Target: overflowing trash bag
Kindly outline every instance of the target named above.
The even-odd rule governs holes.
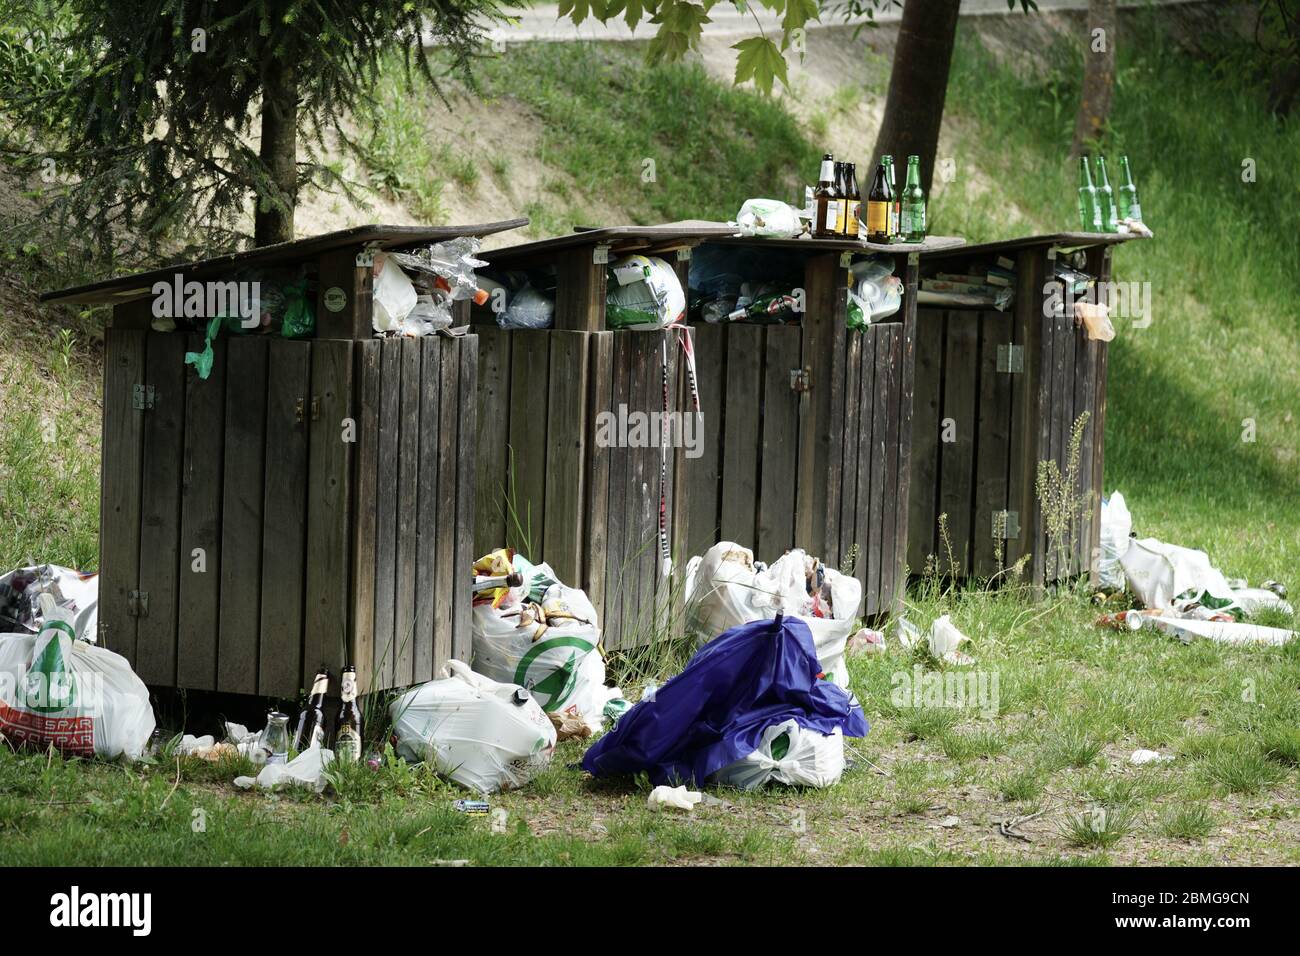
[[[525,285],[510,297],[508,307],[498,316],[498,325],[504,329],[546,329],[554,326],[555,305],[554,301],[530,285]]]
[[[720,542],[688,563],[685,590],[689,629],[702,641],[708,641],[738,625],[784,614],[795,616],[809,626],[825,677],[847,689],[848,685],[845,649],[861,604],[861,585],[857,579],[828,567],[799,549],[791,550],[767,567],[756,564],[752,551],[732,542]]]
[[[847,315],[846,323],[849,328],[862,329],[871,323],[895,314],[902,305],[903,281],[893,274],[894,264],[892,256],[878,255],[855,261],[850,268],[852,279],[848,294]]]
[[[558,582],[548,564],[534,565],[508,549],[500,549],[475,563],[476,591],[472,619],[473,669],[493,680],[526,687],[546,713],[583,719],[593,732],[602,729],[604,708],[611,695],[605,690],[606,668],[599,648],[601,637],[597,614],[585,592]],[[517,584],[508,587],[509,576],[516,575]]]
[[[837,728],[829,734],[803,728],[794,719],[770,726],[764,730],[758,746],[750,755],[716,772],[709,782],[745,790],[758,789],[771,781],[793,786],[824,788],[837,784],[845,769],[843,732]]]
[[[803,229],[797,210],[782,201],[767,199],[746,199],[736,217],[736,224],[739,232],[746,236],[770,238],[792,238],[799,235]]]
[[[1121,492],[1117,491],[1101,502],[1100,525],[1100,552],[1098,560],[1098,586],[1105,591],[1119,591],[1125,587],[1125,573],[1120,561],[1129,549],[1132,530],[1132,517]]]
[[[14,745],[26,743],[42,749],[52,746],[66,755],[113,759],[124,755],[134,760],[143,754],[156,725],[147,688],[122,656],[77,638],[72,612],[58,607],[50,594],[41,597],[42,624],[37,635],[21,633],[0,635],[0,732]]]
[[[77,638],[95,644],[98,636],[97,610],[98,594],[98,574],[80,572],[54,564],[18,568],[0,576],[0,634],[19,631],[37,634],[44,620],[39,599],[43,593],[52,597],[56,606],[72,615]]]
[[[661,329],[685,321],[686,296],[676,272],[670,264],[661,258],[638,255],[624,256],[610,265],[606,302],[606,315],[610,327],[616,329]]]
[[[1224,577],[1211,563],[1205,552],[1165,543],[1153,538],[1134,539],[1121,558],[1128,585],[1147,608],[1164,608],[1173,606],[1175,599],[1192,597],[1205,606],[1223,609],[1236,606],[1235,595]]]
[[[442,678],[411,689],[392,703],[389,711],[398,755],[412,762],[429,762],[441,775],[482,794],[520,787],[550,763],[556,741],[556,729],[533,696],[517,684],[499,683],[471,670],[465,663],[451,659],[442,670]]]
[[[632,707],[608,733],[598,739],[585,755],[581,766],[595,777],[645,772],[654,785],[701,784],[720,771],[748,758],[762,747],[769,728],[792,721],[802,730],[824,735],[863,736],[869,731],[863,710],[842,687],[819,677],[821,668],[807,623],[787,615],[737,626],[696,652],[683,671]]]

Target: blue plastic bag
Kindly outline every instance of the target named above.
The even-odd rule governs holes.
[[[765,728],[792,718],[802,726],[828,735],[838,727],[845,737],[863,737],[870,729],[861,708],[844,689],[822,678],[812,636],[806,624],[789,616],[754,622],[732,628],[695,654],[684,670],[657,690],[652,699],[639,702],[585,753],[582,767],[595,777],[646,772],[655,785],[700,785],[714,772],[754,752]]]

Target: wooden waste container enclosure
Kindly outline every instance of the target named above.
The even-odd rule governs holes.
[[[545,267],[553,270],[556,301],[554,330],[499,330],[490,311],[476,309],[480,347],[479,474],[475,549],[482,551],[507,543],[551,564],[562,581],[585,588],[601,616],[607,648],[644,644],[658,633],[655,613],[666,608],[668,584],[659,572],[658,535],[660,448],[602,447],[595,439],[598,414],[662,409],[662,359],[667,348],[671,411],[691,410],[689,386],[676,332],[607,332],[605,309],[607,264],[623,254],[659,255],[673,262],[684,287],[699,248],[760,248],[789,258],[803,277],[806,312],[799,326],[690,324],[704,432],[698,458],[673,447],[667,499],[672,554],[678,568],[718,540],[736,540],[769,561],[796,545],[837,565],[856,551],[855,571],[863,582],[865,613],[875,614],[899,597],[906,530],[907,431],[910,421],[910,346],[916,306],[909,291],[897,316],[861,333],[845,328],[848,266],[854,255],[882,252],[896,257],[896,273],[914,290],[917,262],[927,252],[959,245],[962,240],[936,237],[919,246],[873,246],[854,241],[741,239],[725,224],[690,222],[647,227],[602,228],[483,254],[492,264],[487,274]]]
[[[372,327],[373,261],[380,250],[410,249],[458,236],[481,236],[526,224],[518,221],[442,227],[366,226],[47,294],[44,301],[113,306],[106,331],[101,486],[100,641],[126,657],[149,685],[293,698],[324,662],[336,675],[345,663],[355,664],[362,693],[429,680],[446,658],[470,654],[469,589],[463,585],[472,562],[478,341],[474,335],[376,339]],[[299,340],[270,334],[217,336],[210,376],[203,381],[183,357],[204,347],[202,331],[154,331],[155,284],[279,281],[287,273],[304,280],[315,330]]]
[[[1107,369],[1107,343],[1091,340],[1061,305],[1052,283],[1056,263],[1079,258],[1079,270],[1102,284],[1110,282],[1112,246],[1133,237],[1115,234],[1061,233],[971,245],[937,253],[923,264],[921,277],[963,275],[1001,259],[1012,267],[1015,296],[1007,311],[972,307],[920,305],[918,309],[907,562],[912,574],[921,572],[934,554],[943,573],[990,578],[1029,555],[1025,578],[1038,586],[1069,579],[1093,567],[1093,555],[1099,541]],[[1073,423],[1086,413],[1079,450],[1077,493],[1084,499],[1083,517],[1061,561],[1048,548],[1047,530],[1035,487],[1039,461],[1054,461],[1063,474],[1067,468]],[[946,515],[953,568],[938,530],[938,516]]]

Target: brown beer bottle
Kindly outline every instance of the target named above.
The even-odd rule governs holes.
[[[846,208],[846,222],[845,235],[849,238],[857,238],[859,231],[860,202],[861,198],[859,186],[856,177],[856,164],[849,162],[846,166],[847,195],[845,200]]]
[[[835,163],[831,152],[823,155],[818,184],[814,194],[814,211],[813,236],[817,238],[833,238],[839,214],[839,201],[836,196]]]
[[[341,704],[336,726],[335,759],[347,763],[360,762],[362,745],[362,717],[357,701],[357,687],[356,670],[353,665],[347,665],[342,669],[341,684]]]
[[[299,753],[306,751],[314,744],[324,744],[325,724],[324,704],[327,694],[331,676],[326,666],[322,664],[314,679],[307,704],[300,713],[293,742],[294,750]]]
[[[868,242],[887,244],[890,240],[890,222],[892,211],[892,197],[888,182],[888,174],[883,160],[877,164],[868,195],[866,225]]]
[[[847,197],[846,163],[839,161],[835,161],[835,187],[836,197],[839,202],[838,213],[835,224],[835,235],[839,237],[844,235],[846,227]]]

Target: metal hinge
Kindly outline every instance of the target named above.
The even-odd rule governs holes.
[[[356,268],[368,268],[373,267],[378,247],[373,245],[364,247],[356,254],[355,261]]]
[[[129,592],[128,612],[131,617],[142,618],[148,617],[148,612],[149,592],[137,590],[133,590]]]
[[[155,400],[155,387],[151,385],[146,385],[138,383],[133,385],[132,398],[133,408],[137,410],[148,410],[154,408]]]
[[[845,251],[841,253],[839,261],[839,267],[842,269],[846,269],[850,267],[852,263],[853,253],[849,251]]]
[[[997,371],[1001,373],[1024,373],[1024,351],[1023,346],[1011,344],[999,344],[997,351]]]
[[[812,386],[810,367],[790,369],[790,387],[793,392],[806,392],[811,390]]]
[[[919,264],[919,252],[908,252],[908,265],[915,266]]]
[[[994,512],[992,516],[992,538],[997,539],[1013,539],[1019,537],[1018,511],[1005,511]]]
[[[594,265],[604,265],[609,263],[610,246],[607,244],[599,244],[593,247],[592,260]]]
[[[692,247],[684,247],[678,249],[676,252],[676,260],[680,262],[689,262],[692,257]]]

